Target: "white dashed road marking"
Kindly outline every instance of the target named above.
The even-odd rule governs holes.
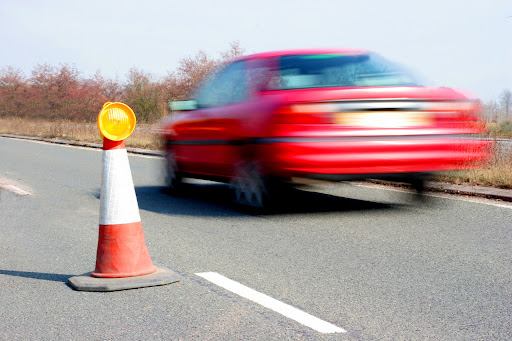
[[[31,195],[32,193],[29,192],[19,188],[13,185],[0,185],[0,187],[1,187],[13,193],[18,195],[23,196]]]
[[[214,272],[207,272],[205,273],[195,273],[199,276],[223,288],[281,314],[321,333],[345,333],[345,330],[302,311],[287,304],[283,303],[264,294],[256,291],[228,278]]]
[[[0,178],[0,190],[3,189],[11,192],[15,194],[20,196],[24,196],[33,195],[34,193],[28,189],[26,189],[20,188],[24,186],[22,186],[11,180],[3,178]]]

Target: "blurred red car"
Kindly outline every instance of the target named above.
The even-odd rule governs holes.
[[[488,157],[488,142],[472,138],[474,134],[481,133],[484,126],[478,121],[479,101],[461,91],[448,88],[422,86],[409,73],[374,53],[362,50],[326,50],[314,49],[263,53],[242,57],[230,63],[217,72],[197,90],[193,100],[169,103],[173,113],[162,122],[167,164],[167,184],[171,191],[177,190],[184,176],[231,183],[234,190],[234,201],[238,204],[262,208],[271,196],[273,185],[294,178],[312,178],[335,181],[371,178],[394,179],[412,183],[416,189],[421,190],[425,176],[433,172],[456,169],[477,164]]]

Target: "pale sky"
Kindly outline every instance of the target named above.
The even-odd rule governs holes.
[[[485,100],[496,98],[504,88],[512,89],[512,0],[429,0],[425,1],[403,0],[360,0],[354,1],[332,0],[261,0],[257,1],[215,0],[164,1],[160,0],[121,1],[95,0],[78,1],[66,0],[0,0],[0,68],[9,65],[22,68],[28,77],[34,65],[41,63],[56,65],[63,63],[74,64],[87,77],[99,69],[106,76],[123,78],[131,67],[136,67],[160,77],[175,69],[181,58],[194,55],[200,49],[215,57],[228,48],[231,41],[239,41],[247,53],[294,48],[330,47],[371,49],[392,60],[403,64],[423,74],[437,85],[468,89]]]

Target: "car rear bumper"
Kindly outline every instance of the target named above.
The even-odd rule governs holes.
[[[492,141],[441,136],[401,136],[381,137],[333,138],[278,138],[270,139],[262,145],[263,157],[265,167],[270,174],[286,177],[294,176],[338,179],[349,178],[360,178],[375,175],[384,176],[388,174],[413,173],[421,173],[477,167],[489,158]]]

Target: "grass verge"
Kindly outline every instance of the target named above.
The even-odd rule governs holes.
[[[512,145],[507,146],[501,142],[495,141],[495,143],[490,160],[483,165],[483,167],[466,169],[457,171],[451,171],[440,173],[435,176],[435,180],[453,183],[456,184],[469,184],[477,186],[483,186],[512,189]]]
[[[97,125],[92,123],[80,123],[68,121],[50,121],[28,120],[17,118],[0,118],[0,133],[46,138],[98,143],[102,143]],[[160,149],[160,142],[158,136],[154,130],[153,125],[145,124],[137,124],[133,133],[125,142],[127,146],[138,148],[155,149]]]

